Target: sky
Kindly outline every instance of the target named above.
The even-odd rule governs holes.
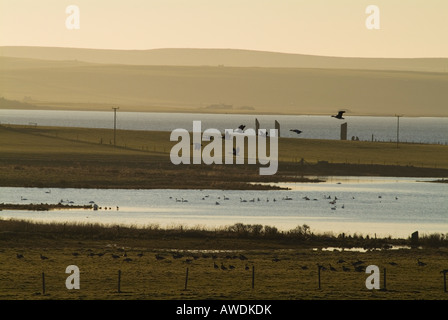
[[[41,46],[108,49],[140,50],[164,48],[228,48],[332,56],[359,57],[448,57],[448,0],[225,0],[0,0],[0,46]],[[365,24],[370,15],[365,9],[370,5],[375,5],[379,10],[379,29],[368,29]],[[72,4],[79,8],[79,29],[67,29],[66,20],[72,16],[65,9]]]

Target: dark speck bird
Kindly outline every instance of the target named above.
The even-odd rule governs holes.
[[[16,255],[18,259],[21,259],[25,257],[21,254],[18,254]]]
[[[418,260],[417,258],[418,266],[426,266],[427,264],[423,262],[420,261],[420,257]]]
[[[47,260],[48,258],[49,257],[43,256],[41,253],[40,256],[41,260]]]
[[[327,270],[323,265],[317,264],[319,269],[323,271],[326,271]]]
[[[343,116],[343,114],[346,112],[344,111],[339,111],[337,115],[333,115],[330,117],[334,117],[338,119],[344,119]]]
[[[289,131],[294,132],[298,134],[302,133],[302,131],[297,129],[292,129]]]
[[[155,256],[157,260],[162,260],[166,258],[158,254],[155,255]]]

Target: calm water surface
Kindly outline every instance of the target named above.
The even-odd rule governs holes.
[[[278,185],[291,187],[291,191],[183,190],[115,190],[16,188],[0,188],[0,203],[56,203],[62,200],[66,203],[87,204],[92,201],[101,206],[102,210],[59,210],[43,212],[5,210],[0,212],[0,218],[6,219],[11,218],[46,221],[115,224],[142,226],[156,224],[165,227],[180,225],[216,228],[237,223],[258,224],[274,226],[281,230],[289,230],[299,225],[308,224],[312,231],[370,235],[406,237],[417,230],[421,233],[448,233],[448,184],[421,182],[433,179],[401,178],[385,178],[331,177],[324,183],[283,183]]]

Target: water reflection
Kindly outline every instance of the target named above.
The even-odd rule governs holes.
[[[57,203],[61,201],[81,205],[95,202],[101,208],[97,211],[76,209],[70,210],[58,210],[42,212],[5,210],[0,212],[0,218],[13,218],[52,222],[99,223],[109,225],[159,226],[166,227],[179,226],[217,229],[238,223],[274,226],[281,230],[287,231],[304,224],[310,225],[312,233],[330,232],[336,235],[342,233],[386,237],[390,235],[394,237],[407,237],[417,229],[421,234],[448,232],[448,203],[446,199],[446,184],[419,183],[417,179],[407,178],[373,178],[362,182],[345,177],[330,179],[325,183],[302,183],[278,184],[282,186],[288,186],[292,190],[261,190],[251,191],[229,190],[149,190],[55,189],[25,188],[0,188],[0,203]],[[175,198],[187,200],[189,202],[178,202]]]

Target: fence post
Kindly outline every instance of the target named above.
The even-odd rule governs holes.
[[[254,289],[255,274],[255,268],[256,267],[252,266],[252,289]]]
[[[118,293],[121,293],[121,270],[118,270]]]
[[[186,271],[185,286],[184,290],[187,290],[188,278],[189,269],[187,266]]]
[[[321,266],[318,266],[318,289],[321,289],[321,275],[320,277]]]
[[[444,292],[447,292],[446,279],[446,275],[447,271],[445,269],[443,272],[444,286]]]
[[[42,294],[45,295],[45,275],[43,271],[42,274]]]

